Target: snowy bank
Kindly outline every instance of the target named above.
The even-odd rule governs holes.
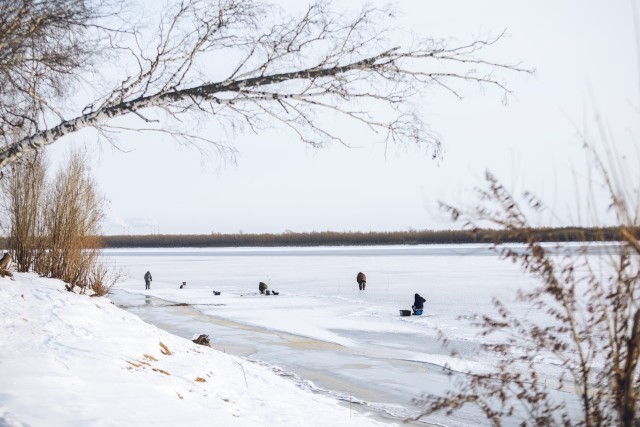
[[[298,388],[295,384],[256,364],[191,342],[147,324],[134,315],[118,308],[105,298],[91,298],[66,292],[62,282],[29,274],[16,274],[16,280],[0,279],[0,426],[139,426],[150,425],[173,426],[183,425],[252,426],[363,426],[390,425],[352,410],[327,397]]]

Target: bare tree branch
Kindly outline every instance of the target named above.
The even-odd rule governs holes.
[[[519,65],[503,64],[484,59],[479,54],[499,41],[503,35],[449,47],[450,42],[428,39],[417,41],[408,49],[388,44],[390,10],[365,7],[353,15],[336,12],[330,2],[320,0],[313,3],[298,17],[293,17],[270,5],[252,0],[182,0],[172,5],[160,18],[156,34],[150,35],[136,28],[107,32],[110,37],[103,49],[119,56],[126,74],[115,80],[111,90],[100,94],[78,115],[56,106],[57,99],[44,89],[36,93],[19,80],[13,85],[24,89],[37,108],[6,116],[7,126],[30,126],[17,136],[4,133],[5,146],[0,149],[0,168],[69,134],[91,126],[103,134],[109,133],[111,119],[132,114],[147,124],[156,122],[152,111],[163,112],[167,121],[180,124],[183,117],[196,116],[224,125],[245,126],[254,131],[278,123],[291,130],[302,141],[316,146],[334,142],[350,145],[339,130],[316,119],[324,111],[336,113],[371,131],[386,144],[416,144],[431,149],[436,157],[440,152],[440,142],[428,129],[414,103],[430,87],[440,87],[461,98],[459,83],[474,83],[496,88],[506,96],[511,92],[499,75],[501,71],[532,73]],[[183,135],[167,122],[161,121],[154,130],[172,129],[171,136],[195,142],[210,139],[185,131]],[[67,65],[68,72],[75,73],[86,55],[81,52],[71,57],[80,62]],[[62,33],[64,37],[76,36],[74,20]],[[90,14],[77,19],[92,25],[100,22]],[[5,30],[0,22],[0,57],[2,53]],[[49,121],[57,121],[56,126],[45,126]],[[66,90],[64,81],[55,86]],[[41,66],[35,58],[31,63]]]

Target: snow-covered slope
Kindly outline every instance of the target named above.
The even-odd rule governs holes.
[[[66,292],[62,282],[29,274],[16,274],[16,280],[0,279],[0,426],[238,426],[364,426],[389,425],[351,410],[326,397],[299,389],[294,383],[278,376],[265,368],[169,334],[116,307],[106,298],[91,298]]]

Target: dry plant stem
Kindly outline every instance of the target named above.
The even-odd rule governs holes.
[[[0,149],[0,168],[67,135],[88,127],[96,128],[100,135],[110,140],[120,128],[112,119],[133,113],[143,124],[136,128],[164,132],[178,140],[190,142],[208,141],[223,152],[232,150],[219,140],[180,127],[185,115],[205,118],[235,130],[246,128],[255,132],[276,123],[290,130],[304,142],[315,146],[333,142],[347,144],[340,132],[316,117],[319,112],[326,111],[340,115],[369,129],[386,143],[415,143],[439,155],[441,142],[428,131],[419,111],[410,102],[430,87],[440,88],[460,97],[459,83],[471,83],[494,87],[505,95],[510,93],[499,75],[500,71],[531,73],[515,64],[499,63],[483,59],[481,53],[499,40],[501,36],[455,45],[447,41],[430,39],[413,41],[408,49],[388,44],[389,31],[385,26],[393,14],[391,10],[366,7],[351,16],[335,11],[329,1],[317,1],[298,17],[287,16],[273,6],[252,0],[221,0],[214,5],[204,0],[184,0],[172,4],[161,18],[157,33],[151,38],[135,29],[113,30],[99,24],[100,2],[84,2],[88,10],[79,10],[71,22],[59,29],[61,41],[73,40],[80,34],[100,34],[89,45],[98,52],[108,52],[128,65],[125,76],[108,91],[95,94],[95,100],[84,108],[81,114],[65,111],[42,80],[15,83],[23,97],[29,94],[37,107],[28,127],[20,127],[15,119],[6,119],[5,128],[19,127],[19,136],[2,133],[6,145]],[[83,50],[69,50],[73,62],[61,64],[61,77],[55,86],[61,95],[67,92],[73,76],[82,75],[82,63],[99,60]],[[215,80],[207,75],[206,69],[216,57],[232,58],[236,62],[224,71],[226,76]],[[7,73],[20,72],[27,67],[38,67],[41,58],[33,56],[26,65],[6,66]],[[27,30],[10,30],[0,24],[0,56],[4,41]],[[49,12],[40,2],[33,2],[36,8],[29,13]],[[107,21],[120,17],[112,4]],[[6,98],[7,109],[16,103]],[[45,19],[41,32],[49,28]],[[23,19],[17,15],[14,20],[20,24]],[[145,39],[156,44],[147,47]],[[78,20],[87,26],[76,25]]]
[[[471,229],[477,229],[479,224],[492,224],[510,233],[509,240],[524,243],[525,250],[495,247],[501,257],[519,264],[523,271],[539,279],[539,287],[521,290],[518,298],[548,317],[533,321],[512,312],[498,300],[494,301],[496,315],[477,318],[474,324],[483,336],[490,336],[500,331],[505,338],[499,342],[484,345],[485,350],[499,358],[495,372],[481,376],[470,373],[456,378],[453,389],[442,395],[428,395],[422,401],[426,409],[418,418],[438,412],[452,413],[467,405],[475,406],[493,426],[513,423],[515,415],[521,425],[597,426],[610,425],[636,426],[638,421],[640,336],[640,308],[637,303],[640,291],[640,245],[637,237],[638,225],[632,211],[636,209],[621,193],[601,161],[597,158],[595,162],[610,193],[611,208],[620,222],[619,241],[623,243],[614,255],[592,256],[587,246],[568,254],[554,254],[554,248],[543,246],[527,219],[528,211],[538,212],[545,206],[528,192],[519,201],[491,174],[486,174],[487,186],[477,191],[481,202],[470,210],[443,205],[455,220],[462,220]],[[558,385],[548,385],[538,374],[539,358],[555,360],[561,371]],[[567,386],[575,388],[578,411],[555,395]]]
[[[246,388],[248,388],[248,384],[245,371],[243,366],[242,363],[238,362],[235,362],[241,369],[243,373],[245,384]]]

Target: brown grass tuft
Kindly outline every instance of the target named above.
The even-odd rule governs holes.
[[[172,353],[168,348],[166,345],[161,342],[158,344],[160,345],[162,354],[167,355],[172,355]]]

